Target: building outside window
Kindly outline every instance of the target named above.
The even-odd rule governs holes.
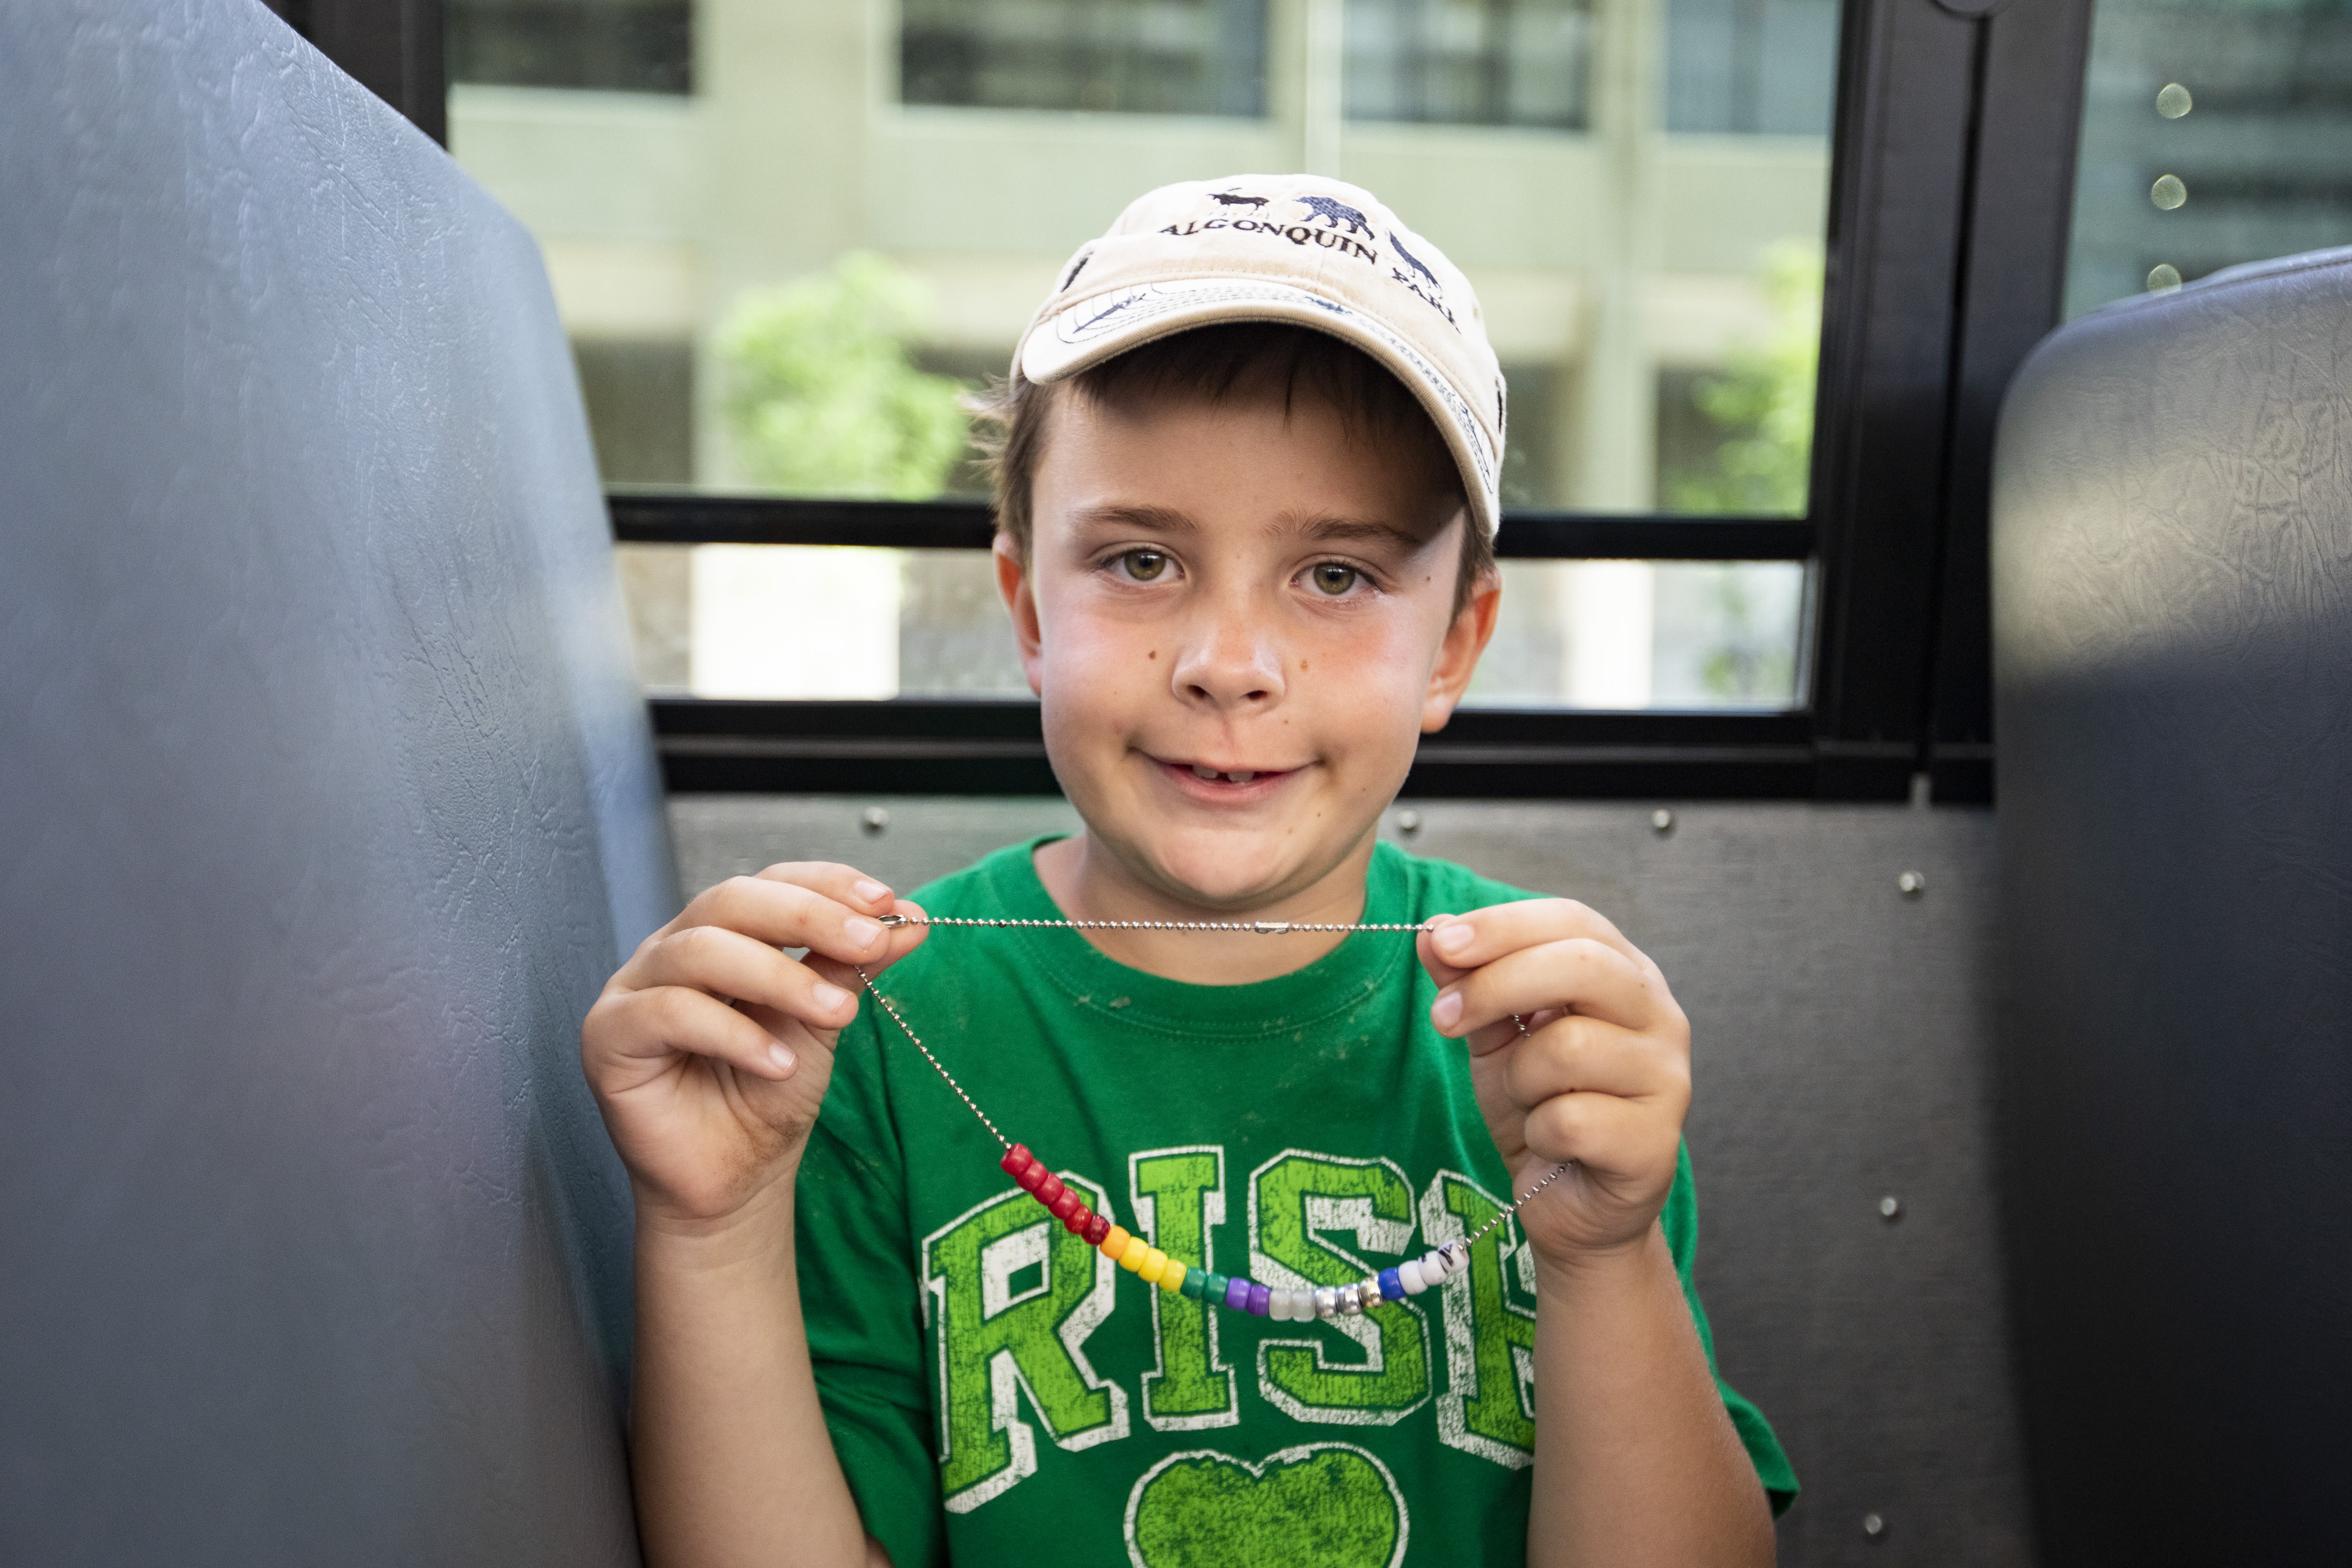
[[[2095,11],[2084,100],[2065,309],[2069,317],[2147,289],[2177,287],[2237,264],[2352,244],[2352,13],[2331,0],[2284,0],[2258,5],[2218,0],[2102,0]]]
[[[1306,169],[1363,184],[1448,251],[1478,288],[1513,401],[1506,504],[1535,508],[1802,512],[1837,38],[1832,0],[448,0],[451,150],[539,237],[575,346],[609,482],[910,497],[973,488],[954,391],[1005,366],[1019,330],[1068,255],[1146,188],[1175,180]],[[649,687],[711,695],[852,697],[1023,690],[982,561],[971,553],[631,547],[624,565]],[[1510,563],[1503,625],[1472,698],[1511,706],[1777,708],[1794,704],[1801,576],[1794,563]]]

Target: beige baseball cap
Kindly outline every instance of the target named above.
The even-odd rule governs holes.
[[[1499,523],[1499,480],[1507,422],[1506,386],[1474,292],[1460,269],[1366,190],[1318,175],[1244,175],[1162,186],[1132,202],[1106,234],[1078,249],[1023,335],[1013,362],[1019,374],[1036,384],[1065,379],[1139,345],[1197,327],[1235,321],[1282,322],[1316,329],[1352,343],[1390,370],[1425,406],[1458,464],[1474,516],[1491,536]]]

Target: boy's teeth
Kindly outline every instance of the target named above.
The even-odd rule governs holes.
[[[1255,776],[1255,772],[1237,772],[1229,773],[1226,776],[1234,784],[1245,784],[1251,782]]]
[[[1201,764],[1193,764],[1192,770],[1196,777],[1205,780],[1214,780],[1220,776],[1218,772]]]
[[[1247,784],[1255,778],[1255,771],[1237,771],[1223,773],[1202,764],[1192,764],[1192,771],[1200,779],[1213,781],[1222,778],[1236,784]]]

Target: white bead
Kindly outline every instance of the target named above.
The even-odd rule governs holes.
[[[1451,1278],[1444,1253],[1433,1248],[1419,1260],[1420,1268],[1425,1281],[1433,1286],[1442,1286]]]
[[[1289,1321],[1297,1322],[1309,1322],[1315,1321],[1317,1315],[1314,1293],[1311,1289],[1299,1289],[1286,1292],[1289,1300]]]
[[[1296,1321],[1296,1293],[1286,1289],[1277,1289],[1272,1291],[1269,1301],[1268,1318],[1275,1321]]]
[[[1398,1266],[1399,1278],[1408,1295],[1418,1295],[1429,1289],[1418,1259],[1409,1259]]]
[[[1446,1260],[1449,1279],[1467,1272],[1470,1267],[1470,1257],[1467,1244],[1457,1238],[1444,1244],[1440,1249]]]

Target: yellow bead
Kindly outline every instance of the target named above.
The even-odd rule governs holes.
[[[1144,1239],[1139,1237],[1130,1237],[1128,1246],[1118,1260],[1122,1268],[1134,1271],[1139,1270],[1151,1249]]]
[[[1172,1293],[1179,1292],[1189,1266],[1171,1258],[1166,1264],[1156,1282],[1163,1291]]]
[[[1169,1262],[1166,1253],[1160,1249],[1152,1248],[1148,1251],[1142,1265],[1138,1270],[1139,1277],[1147,1284],[1157,1284]]]
[[[1116,1262],[1121,1258],[1131,1237],[1129,1232],[1114,1224],[1106,1234],[1098,1247],[1105,1256]]]

